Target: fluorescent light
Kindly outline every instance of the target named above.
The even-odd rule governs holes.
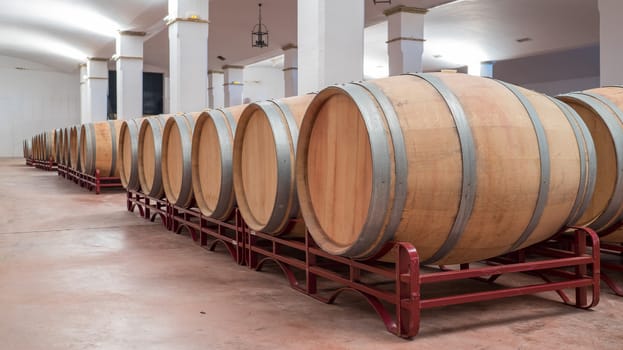
[[[118,30],[121,29],[119,23],[103,15],[90,7],[78,4],[74,1],[68,2],[37,0],[29,0],[27,1],[12,1],[2,5],[2,9],[3,15],[15,16],[20,18],[25,21],[31,20],[41,23],[52,23],[60,27],[65,27],[78,29],[105,36],[114,38]]]
[[[23,51],[38,52],[65,57],[81,62],[86,60],[88,54],[69,44],[54,37],[38,32],[25,30],[20,28],[9,28],[2,28],[3,35],[0,36],[0,46],[4,47],[15,48]],[[14,38],[20,38],[16,41]]]

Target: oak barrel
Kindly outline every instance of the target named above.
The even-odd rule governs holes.
[[[139,131],[138,152],[138,168],[139,182],[143,193],[155,198],[161,198],[164,194],[162,183],[161,156],[162,138],[162,132],[169,115],[161,115],[156,117],[146,118],[142,121]]]
[[[193,190],[197,206],[204,215],[219,220],[226,220],[231,214],[235,205],[235,200],[233,184],[233,147],[236,125],[246,105],[232,106],[234,107],[207,110],[201,113],[196,122],[193,136],[191,157]]]
[[[246,223],[251,229],[271,234],[281,233],[292,218],[296,218],[299,214],[294,177],[294,169],[298,131],[306,109],[315,95],[300,96],[253,103],[247,106],[242,113],[235,132],[233,157],[234,187],[236,199],[240,212]]]
[[[118,152],[119,170],[119,177],[124,188],[132,190],[140,190],[140,185],[138,173],[138,143],[140,126],[144,118],[126,120],[122,123],[120,131]]]
[[[162,150],[161,154],[162,158],[162,181],[165,194],[168,201],[174,205],[186,208],[193,204],[192,173],[191,157],[192,143],[192,138],[196,120],[200,113],[186,113],[175,115],[168,119],[164,127],[162,137]]]
[[[37,135],[34,135],[31,139],[32,151],[32,155],[30,156],[34,159],[37,159],[38,155],[38,154]]]
[[[26,159],[32,158],[32,143],[31,139],[25,139],[23,142],[23,154]]]
[[[319,93],[309,107],[300,130],[296,168],[297,188],[303,217],[316,243],[328,253],[360,259],[374,256],[390,240],[412,242],[423,263],[450,264],[471,262],[496,256],[548,239],[569,222],[575,220],[590,197],[590,169],[595,166],[595,158],[589,156],[592,140],[572,111],[544,95],[495,80],[465,75],[440,73],[399,76],[326,88]]]
[[[70,126],[63,128],[63,149],[62,149],[64,161],[63,165],[70,166],[70,163],[71,165],[69,152],[70,146],[69,138],[70,132]]]
[[[36,160],[38,160],[40,155],[39,135],[38,134],[34,136],[33,136],[32,140],[33,148],[33,158]]]
[[[80,153],[79,149],[80,143],[80,133],[81,125],[75,125],[70,127],[69,136],[69,155],[71,166],[71,168],[77,171],[82,171],[80,159]]]
[[[60,149],[61,164],[66,165],[68,165],[68,155],[67,151],[68,147],[68,128],[66,127],[61,129],[61,151]]]
[[[577,225],[588,225],[602,235],[602,240],[613,242],[623,242],[623,230],[615,227],[621,225],[623,220],[623,87],[616,87],[612,86],[594,89],[557,96],[576,111],[587,125],[594,140],[597,154],[597,169],[595,193],[589,206]]]
[[[62,138],[62,129],[59,128],[54,130],[55,138],[55,150],[54,154],[56,162],[60,164],[62,164],[61,158]]]
[[[110,120],[100,122],[86,123],[81,126],[80,133],[80,148],[79,146],[81,170],[87,174],[94,175],[98,169],[101,177],[118,177],[119,173],[118,171],[117,152],[120,128],[122,121],[116,120]]]
[[[55,159],[55,132],[53,131],[47,131],[43,133],[44,152],[43,155],[43,160],[48,161],[54,161]]]

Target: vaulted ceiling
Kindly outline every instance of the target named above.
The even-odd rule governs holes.
[[[597,44],[599,40],[599,17],[596,0],[393,0],[391,7],[400,4],[431,9],[426,16],[424,66],[428,70],[464,65],[470,61],[500,60]],[[111,57],[114,53],[114,38],[117,30],[135,30],[148,32],[145,44],[145,65],[166,71],[168,67],[168,35],[163,20],[167,13],[167,0],[0,0],[0,55],[16,57],[46,65],[56,70],[71,72],[88,56]],[[257,19],[257,2],[246,0],[210,0],[209,65],[211,69],[218,69],[224,64],[247,64],[278,55],[283,44],[296,43],[296,0],[263,0],[263,21],[267,24],[270,34],[270,47],[262,49],[250,48],[250,32]],[[366,70],[386,71],[387,59],[385,42],[387,38],[385,17],[382,12],[388,5],[374,5],[372,0],[366,0]],[[218,60],[217,56],[224,56],[226,61]],[[523,42],[517,42],[522,38],[530,38]]]

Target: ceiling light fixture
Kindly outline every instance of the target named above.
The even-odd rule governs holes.
[[[375,5],[380,4],[391,4],[391,0],[373,0],[373,2]]]
[[[252,31],[252,47],[256,47],[263,48],[269,46],[269,39],[267,27],[263,23],[262,25],[261,8],[262,4],[260,2],[258,5],[259,13],[258,20],[259,18],[258,24],[255,25]]]

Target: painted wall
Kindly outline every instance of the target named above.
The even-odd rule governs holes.
[[[80,90],[78,65],[75,73],[58,72],[46,66],[10,57],[0,56],[0,157],[22,157],[22,143],[23,139],[32,137],[36,133],[79,123],[80,119]]]
[[[493,69],[494,78],[509,82],[547,94],[552,95],[588,89],[600,86],[600,58],[599,45],[522,58],[496,62]]]
[[[258,66],[246,66],[244,72],[243,101],[248,101],[252,102],[262,100],[278,98],[284,98],[284,76],[281,68]]]

